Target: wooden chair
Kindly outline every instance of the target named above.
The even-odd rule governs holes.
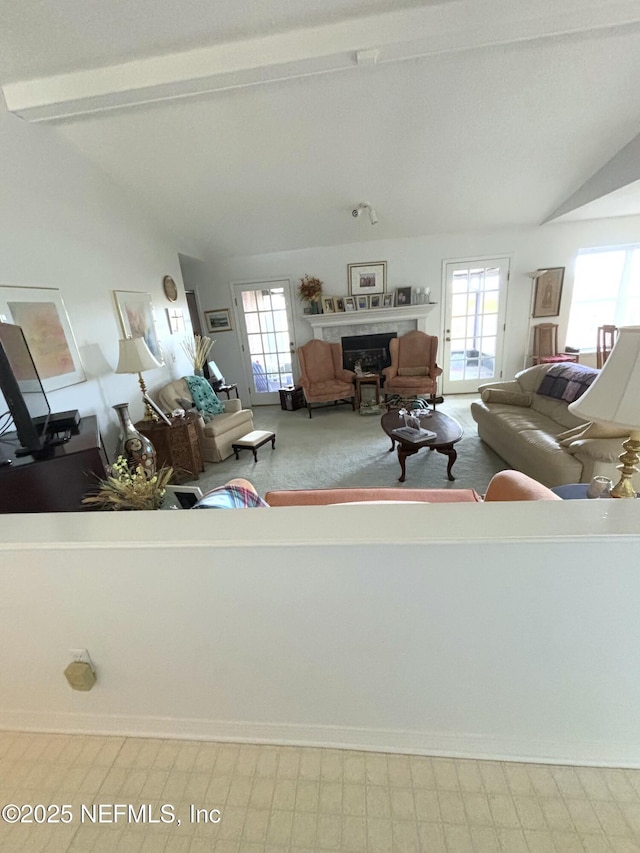
[[[579,358],[579,354],[561,353],[558,352],[558,324],[547,324],[539,324],[534,327],[533,360],[533,365],[548,363],[578,362]]]
[[[614,325],[604,325],[597,328],[597,368],[601,369],[606,361],[613,347],[618,331],[618,327]]]

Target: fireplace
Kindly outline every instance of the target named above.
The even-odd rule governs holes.
[[[341,341],[343,353],[343,365],[345,369],[354,370],[355,362],[360,361],[363,372],[380,373],[383,368],[390,366],[389,341],[397,336],[396,332],[382,333],[343,337]]]

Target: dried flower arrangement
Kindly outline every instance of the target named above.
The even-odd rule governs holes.
[[[215,341],[205,336],[195,334],[190,338],[186,338],[181,344],[184,351],[193,363],[194,371],[202,371],[208,354]]]
[[[162,505],[167,487],[173,475],[173,469],[166,466],[148,478],[141,464],[131,470],[125,457],[119,455],[117,459],[108,469],[108,477],[100,481],[96,493],[83,498],[82,503],[103,510],[117,511],[122,510],[158,510]]]
[[[300,279],[300,283],[298,289],[301,300],[308,302],[319,302],[322,294],[322,282],[316,277],[311,277],[305,274],[303,278]]]

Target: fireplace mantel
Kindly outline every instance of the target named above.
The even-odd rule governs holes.
[[[304,315],[303,319],[309,322],[313,330],[314,338],[323,339],[323,332],[325,328],[341,326],[367,325],[412,320],[416,320],[416,328],[421,331],[426,332],[426,321],[429,313],[436,307],[437,302],[421,305],[414,305],[375,309],[312,315]]]

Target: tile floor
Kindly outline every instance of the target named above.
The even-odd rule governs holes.
[[[67,805],[71,808],[56,815],[71,822],[51,824],[11,824],[0,820],[0,850],[57,853],[68,851],[126,851],[130,853],[288,853],[343,851],[347,853],[536,853],[629,853],[640,850],[640,770],[604,769],[420,757],[322,749],[226,744],[130,738],[0,733],[0,805]],[[176,823],[139,823],[114,815],[113,804],[131,805],[141,816],[140,806],[148,806],[146,816],[156,821],[175,815]],[[221,818],[218,824],[190,821],[190,803],[200,810],[219,809]],[[22,815],[42,819],[46,813],[21,809]],[[91,804],[103,804],[101,825],[90,821],[100,817]],[[173,805],[173,811],[160,812],[163,805]],[[10,820],[15,809],[4,812]]]

